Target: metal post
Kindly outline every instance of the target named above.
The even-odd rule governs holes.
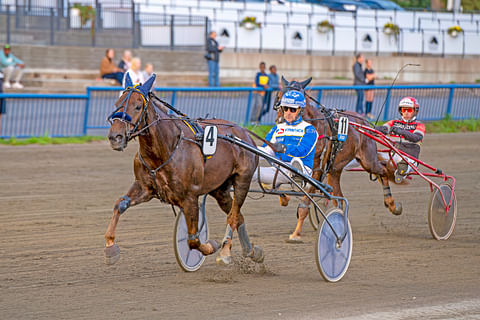
[[[390,89],[387,89],[387,95],[385,103],[384,113],[383,117],[383,121],[388,121],[389,106],[390,102],[390,97],[392,88],[388,88]]]
[[[317,96],[317,100],[320,104],[321,103],[322,93],[322,89],[319,89],[319,91]]]
[[[132,37],[132,47],[135,48],[137,47],[136,42],[136,32],[135,15],[135,4],[132,0],[131,5],[131,19]]]
[[[454,95],[454,87],[451,87],[449,92],[449,96],[447,106],[446,115],[450,116],[451,114],[453,101]]]
[[[174,15],[171,15],[170,24],[170,49],[173,50],[175,44],[174,43]]]
[[[253,90],[250,90],[249,93],[247,103],[247,111],[246,113],[245,120],[244,124],[248,124],[250,119],[251,106],[253,93]]]
[[[6,28],[7,38],[7,43],[11,43],[11,38],[10,21],[10,5],[8,5],[6,6],[7,18],[7,24]]]
[[[175,89],[172,93],[171,104],[173,106],[175,106],[176,90]]]
[[[52,8],[50,8],[50,45],[54,45],[54,9]]]
[[[85,107],[85,111],[83,127],[83,135],[86,136],[87,134],[88,119],[89,113],[90,103],[91,95],[91,91],[89,87],[87,87],[87,95]]]

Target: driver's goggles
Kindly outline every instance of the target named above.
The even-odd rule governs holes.
[[[407,112],[411,113],[415,110],[411,107],[401,107],[401,112],[404,113],[402,112]]]
[[[296,113],[298,109],[299,108],[288,107],[282,106],[283,111],[286,112],[291,111],[289,112]]]

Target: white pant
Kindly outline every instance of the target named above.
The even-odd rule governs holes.
[[[15,66],[10,66],[3,68],[4,77],[4,81],[6,82],[10,82],[12,79],[16,82],[18,82],[20,81],[23,74],[23,69],[19,67]]]
[[[276,173],[277,175],[276,180],[275,186],[272,187],[276,188],[282,184],[287,184],[291,183],[287,176],[292,178],[292,173],[288,170],[282,167],[278,168],[279,172],[277,174],[277,167],[258,167],[255,172],[252,178],[252,182],[257,182],[260,180],[260,182],[266,184],[273,185],[273,183]],[[309,167],[305,166],[300,158],[293,158],[289,164],[296,162],[300,163],[304,174],[310,176],[312,175],[312,171]],[[274,156],[274,152],[271,148],[267,146],[268,147],[257,147],[261,150],[273,156]],[[258,176],[260,170],[260,178]]]

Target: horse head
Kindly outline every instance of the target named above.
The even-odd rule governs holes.
[[[290,90],[297,90],[303,93],[305,92],[305,87],[311,82],[312,78],[312,77],[309,78],[301,82],[299,82],[295,80],[289,81],[285,79],[282,74],[281,80],[282,82],[282,90],[279,90],[277,94],[273,109],[277,111],[276,122],[276,123],[280,123],[283,122],[283,112],[280,107],[281,97],[282,99],[283,94]]]
[[[107,119],[111,124],[108,134],[108,138],[112,149],[119,151],[125,149],[129,141],[136,136],[141,128],[146,125],[147,110],[149,102],[149,93],[155,80],[155,73],[143,84],[135,85],[134,86],[128,73],[126,75],[125,87],[122,94],[115,104],[115,110]]]

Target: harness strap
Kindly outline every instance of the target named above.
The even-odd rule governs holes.
[[[139,159],[149,172],[149,173],[153,180],[155,191],[157,198],[161,199],[158,185],[156,181],[156,175],[159,170],[165,166],[172,160],[174,155],[178,149],[180,142],[185,139],[184,138],[183,131],[179,131],[181,132],[174,149],[169,158],[157,168],[153,169],[147,164],[141,155],[141,152],[138,152]]]

